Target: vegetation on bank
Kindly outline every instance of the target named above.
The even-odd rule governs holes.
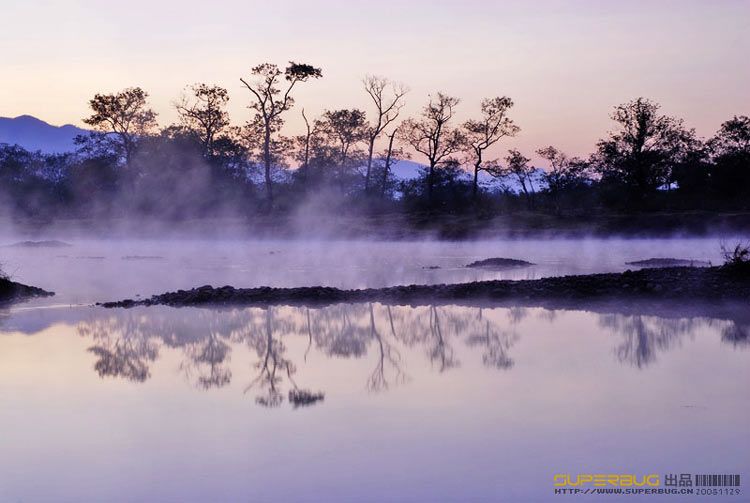
[[[482,223],[501,216],[532,215],[562,219],[636,213],[733,212],[750,210],[750,118],[740,115],[727,119],[712,138],[701,139],[679,119],[662,114],[657,103],[641,98],[616,106],[612,112],[613,129],[602,138],[588,157],[570,157],[556,147],[540,145],[536,153],[546,165],[532,166],[527,152],[512,150],[496,158],[488,154],[499,151],[505,139],[523,133],[512,117],[513,100],[506,96],[487,98],[469,121],[457,122],[460,100],[441,92],[430,96],[418,117],[404,117],[402,111],[409,89],[382,77],[366,77],[362,85],[371,105],[367,111],[354,108],[328,110],[315,119],[294,103],[297,88],[324,76],[320,69],[305,63],[291,63],[284,69],[268,63],[254,67],[242,83],[247,92],[241,97],[255,114],[245,125],[231,123],[226,107],[230,97],[227,89],[203,83],[192,86],[174,103],[179,122],[161,127],[148,103],[148,93],[137,87],[110,94],[97,94],[90,102],[91,113],[84,120],[94,131],[77,139],[78,151],[69,154],[47,155],[12,145],[0,145],[0,207],[15,219],[106,218],[148,217],[169,220],[226,216],[254,217],[260,213],[276,218],[298,214],[403,215],[408,226],[439,226],[441,220],[463,218]],[[393,175],[395,161],[410,157],[424,166],[416,179],[403,180]],[[302,135],[284,136],[284,124],[292,113],[300,113],[306,127]]]

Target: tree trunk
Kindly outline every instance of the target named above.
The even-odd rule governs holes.
[[[387,182],[388,175],[391,163],[393,147],[393,144],[395,136],[395,131],[389,138],[388,150],[387,151],[382,180],[381,191],[381,198],[385,197]]]
[[[435,165],[434,161],[431,160],[430,163],[427,182],[427,195],[428,201],[431,205],[433,198],[434,171]]]
[[[368,156],[365,184],[365,194],[369,193],[373,155],[375,139],[374,137],[371,137],[369,141]]]
[[[480,167],[480,163],[476,163],[474,167],[474,173],[473,180],[472,193],[473,199],[477,200],[478,194],[478,175]]]
[[[482,152],[479,148],[475,147],[475,151],[477,156],[477,159],[474,166],[474,171],[472,191],[472,198],[476,201],[478,194],[478,174],[481,168],[482,160]]]
[[[273,194],[271,174],[271,153],[270,149],[271,137],[271,132],[269,127],[266,126],[264,140],[264,162],[265,178],[266,192],[268,208],[271,209],[273,204]]]

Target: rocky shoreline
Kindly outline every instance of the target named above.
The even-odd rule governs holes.
[[[530,305],[577,303],[584,301],[617,301],[638,299],[669,300],[750,301],[750,274],[745,270],[722,266],[702,268],[686,267],[654,268],[615,273],[554,277],[521,281],[500,280],[453,284],[399,286],[383,288],[348,290],[326,287],[274,288],[269,287],[245,288],[203,286],[198,288],[166,293],[141,300],[126,300],[97,304],[107,308],[161,305],[176,306],[281,305],[324,305],[337,303],[372,302],[418,305],[438,303],[468,303],[499,304],[516,303]]]
[[[55,292],[49,292],[37,287],[30,286],[14,282],[6,278],[0,278],[0,303],[5,303],[25,300],[36,297],[44,297],[53,296]]]

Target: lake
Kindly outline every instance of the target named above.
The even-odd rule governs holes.
[[[580,307],[576,310],[492,306],[339,304],[323,307],[286,306],[223,309],[159,307],[105,310],[89,304],[208,284],[294,286],[322,284],[350,288],[412,283],[433,283],[625,270],[627,261],[661,256],[720,262],[718,239],[656,240],[548,240],[406,243],[336,242],[81,241],[64,248],[2,248],[0,260],[16,280],[57,291],[57,296],[0,308],[0,501],[546,501],[576,497],[552,494],[554,474],[610,473],[655,474],[749,474],[747,419],[750,412],[750,312],[745,305],[648,306],[635,304]],[[464,264],[496,255],[536,262],[534,267],[499,271],[466,269]]]

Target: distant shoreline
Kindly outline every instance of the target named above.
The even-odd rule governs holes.
[[[317,238],[339,240],[355,239],[396,240],[442,239],[459,241],[473,239],[530,238],[558,237],[565,238],[598,237],[705,237],[738,234],[750,235],[750,212],[693,212],[682,212],[581,214],[555,216],[541,213],[521,212],[484,219],[471,214],[459,215],[426,213],[409,215],[395,213],[375,215],[302,215],[290,214],[258,215],[250,217],[227,216],[223,217],[158,221],[133,218],[72,219],[11,221],[0,219],[6,228],[12,228],[20,236],[46,236],[65,240],[80,236],[125,237],[225,237],[271,239]]]

